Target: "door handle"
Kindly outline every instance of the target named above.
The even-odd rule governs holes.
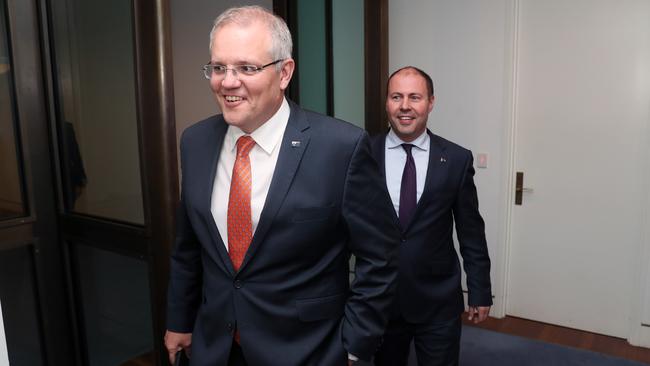
[[[524,177],[524,173],[522,172],[516,172],[515,196],[515,205],[522,205],[523,198],[523,194],[524,192],[531,193],[533,192],[533,188],[523,187]]]

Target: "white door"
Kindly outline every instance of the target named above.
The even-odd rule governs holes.
[[[650,116],[650,0],[520,0],[518,15],[515,158],[516,170],[524,173],[524,186],[534,190],[523,194],[523,205],[513,207],[507,302],[507,314],[524,318],[625,338],[629,335],[630,309],[638,291],[637,262],[643,237],[647,191],[648,139]]]
[[[8,355],[6,340],[4,328],[4,324],[3,320],[1,304],[0,306],[0,366],[9,366]]]

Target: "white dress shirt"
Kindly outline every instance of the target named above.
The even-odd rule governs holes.
[[[250,134],[256,143],[249,153],[252,180],[251,187],[251,209],[253,234],[256,230],[269,189],[279,154],[281,142],[289,119],[290,108],[285,98],[279,109],[271,118]],[[227,215],[231,178],[237,152],[236,143],[239,137],[246,135],[242,130],[234,126],[228,126],[218,161],[211,200],[211,210],[214,220],[227,250],[228,250]]]
[[[263,207],[265,203],[279,154],[281,142],[290,116],[290,107],[285,98],[280,108],[270,119],[250,134],[256,143],[249,153],[252,179],[251,204],[253,234],[257,227]],[[240,128],[229,126],[225,136],[218,163],[211,199],[211,211],[220,234],[226,248],[228,251],[227,222],[227,215],[229,195],[232,172],[236,157],[236,142],[239,137],[246,135]],[[348,360],[358,361],[357,357],[348,353]]]
[[[402,176],[407,157],[406,152],[401,145],[406,142],[402,141],[395,133],[392,128],[387,135],[385,142],[385,171],[387,187],[396,213],[399,215],[399,207]],[[429,158],[430,137],[426,131],[409,143],[415,146],[411,150],[416,168],[416,177],[417,201],[419,202],[423,192],[427,173]]]

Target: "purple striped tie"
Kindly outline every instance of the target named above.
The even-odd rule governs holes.
[[[403,230],[405,231],[415,211],[417,202],[416,166],[411,152],[413,145],[411,144],[402,144],[407,156],[406,162],[404,168],[401,182],[401,186],[399,208],[399,218],[400,224]]]

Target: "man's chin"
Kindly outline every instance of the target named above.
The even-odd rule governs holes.
[[[236,118],[230,117],[224,114],[224,119],[228,125],[229,125],[241,128],[244,124],[241,120]]]
[[[232,111],[227,110],[229,109],[222,109],[222,113],[224,118],[229,125],[231,125],[238,126],[242,124],[242,117],[239,113],[235,113]]]
[[[398,132],[402,135],[408,136],[413,134],[414,133],[414,129],[412,128],[403,128],[403,125],[402,128],[398,129],[397,128],[397,133]]]
[[[240,116],[236,115],[232,115],[224,114],[224,119],[228,125],[236,127],[247,133],[251,133],[255,128],[251,123],[252,122],[248,121]]]

